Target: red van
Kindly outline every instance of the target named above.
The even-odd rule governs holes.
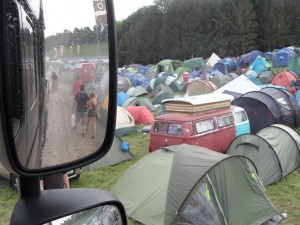
[[[211,112],[199,113],[195,114],[175,112],[165,114],[155,117],[151,126],[149,148],[149,152],[152,152],[164,146],[175,145],[184,143],[202,146],[212,150],[225,153],[230,143],[236,136],[236,131],[234,121],[233,108],[231,107],[226,109],[218,110]]]
[[[93,63],[89,63],[87,62],[85,63],[79,63],[75,64],[74,71],[74,80],[76,80],[78,76],[82,82],[85,83],[93,82],[95,71],[95,67]]]

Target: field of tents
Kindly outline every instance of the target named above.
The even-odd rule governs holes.
[[[300,167],[300,137],[297,130],[300,124],[300,88],[299,80],[300,72],[299,48],[290,47],[266,53],[256,50],[236,58],[227,58],[221,59],[213,53],[209,59],[195,58],[184,61],[165,59],[154,65],[148,66],[133,64],[119,70],[118,83],[118,103],[115,138],[111,158],[115,158],[110,165],[121,164],[136,158],[130,151],[134,144],[126,142],[127,148],[121,147],[127,136],[140,132],[149,133],[151,124],[156,116],[167,113],[163,100],[192,96],[199,97],[206,94],[225,93],[233,97],[232,105],[241,107],[246,111],[250,124],[250,132],[234,137],[225,155],[203,147],[184,144],[164,147],[152,153],[147,153],[137,160],[119,178],[111,191],[123,201],[128,216],[144,224],[256,224],[279,224],[286,216],[285,209],[276,206],[268,196],[265,188],[283,182],[286,177]],[[103,167],[99,165],[94,168]]]

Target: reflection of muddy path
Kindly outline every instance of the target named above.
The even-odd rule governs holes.
[[[97,135],[95,139],[91,139],[92,133],[92,127],[90,123],[89,131],[85,137],[81,137],[82,131],[81,126],[78,126],[77,130],[73,130],[70,120],[72,111],[73,100],[73,96],[70,95],[72,86],[73,77],[73,73],[63,73],[61,78],[59,76],[58,89],[54,91],[50,89],[48,107],[48,125],[46,139],[46,144],[43,150],[42,157],[42,166],[45,167],[73,161],[83,157],[95,151],[99,146],[103,139],[104,130],[98,122],[97,127]]]

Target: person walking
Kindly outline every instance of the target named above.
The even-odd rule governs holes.
[[[74,80],[72,92],[73,96],[77,96],[75,95],[78,94],[80,90],[80,86],[83,85],[82,81],[81,81],[79,76],[78,75],[75,81]]]
[[[75,113],[75,124],[74,128],[76,131],[77,127],[77,125],[81,120],[82,130],[82,136],[83,138],[86,134],[86,129],[87,119],[88,109],[89,99],[90,99],[87,93],[84,91],[85,87],[86,86],[82,85],[81,84],[79,93],[77,93],[74,99],[72,110],[72,114]]]
[[[93,134],[92,138],[95,138],[96,133],[97,119],[97,111],[96,106],[97,108],[98,99],[97,94],[95,92],[91,92],[90,96],[89,105],[88,117],[87,124],[87,129],[88,131],[89,124],[92,119],[93,129]]]

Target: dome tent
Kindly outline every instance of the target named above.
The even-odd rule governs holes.
[[[300,159],[299,150],[297,143],[291,134],[286,129],[281,128],[285,125],[281,125],[282,127],[275,126],[271,125],[273,126],[266,127],[258,131],[256,135],[252,134],[246,134],[236,137],[228,147],[227,154],[232,155],[243,155],[251,159],[254,163],[257,169],[259,177],[264,185],[268,185],[279,181],[290,173],[294,170],[299,167],[300,163]]]
[[[236,225],[245,224],[264,224],[266,221],[269,224],[277,224],[282,218],[278,210],[268,198],[262,185],[256,174],[254,165],[250,160],[242,156],[231,156],[215,152],[202,147],[184,144],[163,148],[145,156],[125,172],[112,189],[112,193],[116,195],[123,203],[128,216],[144,224],[156,224],[160,225],[181,224],[195,224],[193,221],[199,221],[196,224],[205,224],[209,225],[224,224]]]
[[[240,107],[244,108],[250,121],[251,133],[255,133],[259,130],[270,125],[277,123],[281,123],[282,119],[282,115],[279,107],[276,101],[271,97],[267,94],[260,91],[252,91],[242,95],[238,98],[232,101],[232,105],[240,106]]]

